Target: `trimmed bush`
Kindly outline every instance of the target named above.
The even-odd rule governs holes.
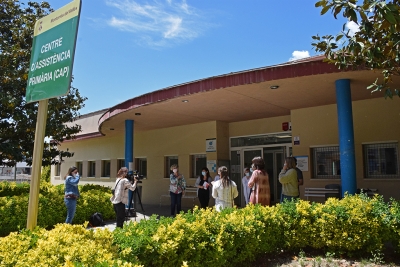
[[[400,203],[394,200],[386,204],[380,196],[369,198],[365,195],[346,196],[342,200],[330,199],[323,204],[306,201],[288,202],[271,207],[266,207],[250,205],[242,209],[226,209],[219,213],[210,208],[206,210],[198,209],[177,215],[176,218],[158,218],[154,215],[149,219],[130,223],[122,229],[116,229],[111,233],[107,230],[98,229],[94,232],[85,229],[85,225],[57,225],[50,231],[39,228],[32,232],[23,230],[19,233],[11,233],[8,237],[0,238],[0,265],[19,266],[27,266],[37,262],[42,266],[124,266],[212,266],[241,266],[246,262],[251,262],[262,254],[280,252],[280,250],[296,250],[308,247],[325,249],[330,252],[337,252],[341,254],[350,254],[358,251],[374,253],[381,252],[384,243],[390,241],[400,249]],[[101,196],[109,194],[100,190],[92,189],[81,202],[81,210],[88,210],[91,202],[103,203]],[[18,207],[13,196],[5,202],[5,209],[9,212]],[[50,195],[52,190],[58,193],[58,189],[49,187],[45,192]]]
[[[8,235],[11,232],[26,228],[29,198],[29,184],[20,185],[15,183],[1,182],[0,187],[7,189],[2,192],[8,192],[8,195],[0,197],[0,236]],[[76,213],[72,223],[81,224],[89,220],[90,215],[96,212],[100,212],[105,220],[115,219],[115,213],[112,204],[110,201],[111,194],[109,189],[102,186],[95,185],[85,186],[80,186],[82,196],[78,199]],[[39,201],[39,206],[37,220],[37,225],[43,228],[50,229],[56,224],[65,222],[66,215],[67,211],[64,202],[64,185],[53,186],[50,183],[42,182],[40,186]]]
[[[38,228],[33,231],[24,230],[19,233],[12,233],[8,236],[0,239],[0,262],[1,266],[24,266],[28,267],[33,266],[122,266],[136,266],[129,263],[125,263],[117,259],[117,247],[112,244],[112,235],[110,231],[106,229],[97,229],[96,231],[86,230],[84,226],[80,225],[57,224],[53,230],[49,231]]]

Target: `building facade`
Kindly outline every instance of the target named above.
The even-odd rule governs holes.
[[[279,202],[281,187],[278,181],[278,175],[286,156],[296,156],[304,177],[304,185],[300,187],[300,196],[304,199],[304,188],[324,187],[329,184],[338,184],[352,193],[355,189],[375,189],[387,200],[392,197],[400,200],[400,183],[398,145],[400,134],[400,110],[399,99],[385,100],[381,93],[372,94],[365,88],[380,75],[369,70],[339,71],[334,66],[324,63],[322,57],[313,57],[304,60],[273,66],[212,77],[164,89],[133,98],[111,108],[82,116],[75,123],[82,125],[83,132],[74,140],[64,142],[60,148],[74,152],[74,157],[66,159],[58,166],[52,167],[52,183],[61,184],[69,166],[77,166],[82,177],[82,182],[113,186],[118,168],[125,166],[132,170],[137,170],[147,178],[142,181],[142,202],[150,204],[168,203],[169,199],[160,200],[160,196],[167,193],[169,188],[169,166],[174,163],[178,164],[189,185],[193,185],[202,168],[209,167],[212,176],[216,176],[216,167],[225,165],[230,168],[230,176],[240,187],[244,168],[250,166],[252,157],[262,156],[265,161],[270,180],[272,203]],[[235,200],[237,205],[244,206],[243,194]],[[316,197],[309,199],[322,202],[325,198]],[[400,85],[400,79],[394,79],[395,85]]]

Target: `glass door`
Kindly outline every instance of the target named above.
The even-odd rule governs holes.
[[[255,157],[262,157],[262,148],[257,148],[255,149],[244,149],[243,152],[243,164],[241,165],[240,172],[240,178],[238,186],[239,196],[241,198],[237,198],[240,202],[240,207],[245,207],[246,203],[244,198],[243,189],[242,179],[244,175],[244,169],[246,168],[250,168],[252,164],[252,159]]]
[[[270,185],[271,200],[271,204],[279,203],[280,197],[282,190],[282,186],[280,182],[279,184],[278,176],[283,166],[284,160],[286,153],[287,149],[285,145],[281,147],[265,147],[263,150],[264,159],[267,173],[268,173]]]
[[[236,183],[237,184],[237,188],[239,193],[238,197],[234,199],[234,202],[236,206],[240,207],[240,202],[241,192],[240,188],[241,182],[241,175],[240,166],[241,160],[240,162],[241,156],[240,150],[235,150],[237,151],[231,151],[231,161],[229,175],[230,179]]]

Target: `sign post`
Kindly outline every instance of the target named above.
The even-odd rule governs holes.
[[[40,182],[42,161],[48,105],[48,99],[63,96],[68,94],[72,77],[72,70],[81,5],[81,0],[75,0],[70,3],[37,21],[35,25],[30,67],[26,92],[26,99],[27,103],[39,101],[32,166],[32,171],[29,200],[28,208],[27,229],[33,230],[37,224]]]

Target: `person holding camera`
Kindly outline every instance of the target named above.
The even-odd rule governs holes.
[[[212,184],[211,185],[212,180],[210,175],[209,170],[206,166],[202,170],[201,176],[198,177],[194,185],[198,188],[197,193],[198,198],[202,209],[206,209],[208,207],[209,203],[211,188],[210,188]]]
[[[177,206],[177,214],[179,214],[181,210],[181,202],[182,196],[184,193],[186,189],[186,183],[185,179],[181,173],[179,173],[179,168],[177,164],[173,164],[170,169],[173,171],[170,175],[170,186],[171,208],[171,216],[175,216],[175,206]]]
[[[69,168],[68,173],[64,176],[65,181],[64,198],[64,202],[67,208],[67,215],[65,223],[72,224],[72,221],[76,212],[77,198],[79,198],[79,193],[78,184],[80,180],[80,178],[77,167],[73,166]]]
[[[135,191],[137,184],[137,179],[135,175],[133,183],[127,179],[128,169],[125,167],[123,167],[118,171],[114,189],[115,189],[114,195],[110,199],[113,204],[116,215],[116,227],[123,228],[123,224],[125,219],[125,205],[128,204],[128,190]]]

